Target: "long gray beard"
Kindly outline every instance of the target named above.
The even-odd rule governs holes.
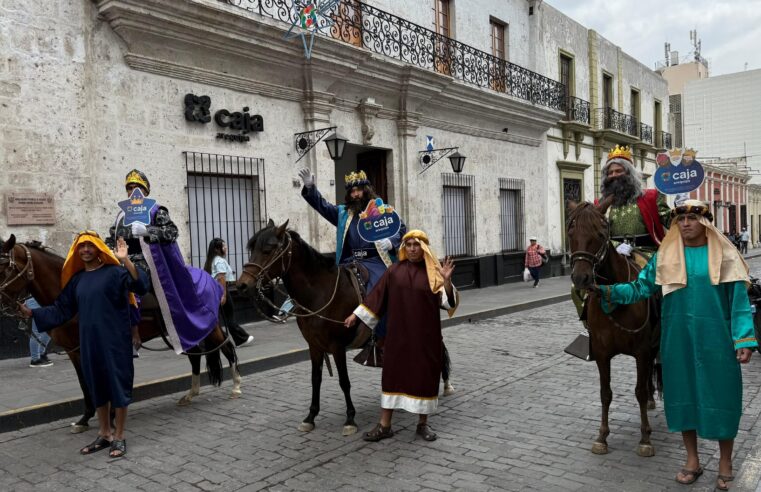
[[[614,196],[612,206],[622,206],[632,203],[638,198],[641,193],[641,188],[631,175],[626,174],[613,178],[606,178],[603,183],[601,191],[603,197]]]

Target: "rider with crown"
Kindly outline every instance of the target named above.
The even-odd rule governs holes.
[[[366,287],[368,295],[389,266],[396,261],[395,253],[401,242],[401,237],[407,230],[403,222],[400,232],[393,237],[373,242],[368,242],[360,237],[357,226],[360,213],[364,211],[369,201],[377,196],[364,171],[353,172],[345,177],[345,186],[346,190],[345,203],[341,205],[334,205],[325,200],[315,185],[314,176],[307,168],[298,172],[304,184],[301,193],[305,200],[323,217],[336,227],[336,264],[347,264],[355,261],[367,268],[369,275]],[[385,335],[385,326],[377,326],[375,335],[381,338]]]
[[[649,251],[655,251],[665,235],[669,222],[670,209],[664,195],[655,189],[643,189],[643,182],[641,173],[633,164],[632,154],[629,147],[616,146],[609,154],[601,172],[602,183],[600,189],[601,196],[600,201],[612,196],[612,203],[608,210],[611,239],[619,243],[617,252],[629,256],[633,247]]]

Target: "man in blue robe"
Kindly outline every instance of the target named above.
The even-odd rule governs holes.
[[[397,261],[395,253],[401,242],[401,238],[406,232],[406,225],[402,222],[399,233],[392,237],[373,242],[366,241],[359,234],[358,229],[359,215],[366,207],[370,200],[378,198],[364,171],[354,172],[345,177],[346,196],[344,205],[336,205],[329,203],[318,190],[314,182],[314,175],[307,169],[302,169],[299,173],[304,185],[301,191],[302,197],[323,217],[336,227],[336,264],[345,265],[355,261],[367,268],[369,275],[366,287],[367,296],[390,265]],[[385,320],[375,327],[376,338],[384,338],[386,331]]]
[[[79,234],[70,249],[63,267],[61,281],[64,287],[61,293],[51,306],[34,309],[21,305],[19,309],[24,317],[32,316],[39,330],[45,332],[63,324],[78,315],[82,373],[99,419],[99,433],[94,441],[80,450],[81,454],[89,454],[110,447],[110,456],[116,458],[126,454],[126,442],[124,435],[128,406],[131,402],[134,371],[131,340],[129,307],[135,297],[129,293],[144,294],[151,288],[147,275],[130,261],[126,242],[119,237],[115,255],[95,232],[87,231]],[[115,412],[115,431],[111,431],[109,415],[111,406]]]

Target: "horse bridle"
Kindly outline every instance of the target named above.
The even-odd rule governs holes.
[[[281,260],[282,273],[286,273],[290,268],[292,256],[292,239],[289,233],[286,230],[285,234],[287,241],[284,245],[279,244],[277,252],[272,259],[263,266],[251,261],[247,262],[243,265],[244,270],[250,266],[259,268],[259,272],[255,275],[246,272],[256,280],[258,280],[263,273],[269,277],[270,276],[266,273],[273,264],[279,260]]]
[[[4,277],[0,286],[0,315],[4,316],[17,318],[19,317],[18,304],[25,295],[25,289],[21,289],[14,298],[6,292],[6,288],[18,280],[25,276],[28,281],[34,280],[34,272],[32,258],[29,248],[22,244],[17,244],[7,253],[0,253],[0,265],[8,264]],[[26,257],[26,263],[23,267],[19,267],[14,254],[15,246],[19,246],[24,250]]]

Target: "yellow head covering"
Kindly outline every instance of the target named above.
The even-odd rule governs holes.
[[[686,265],[684,251],[684,245],[677,221],[678,217],[686,213],[694,213],[699,216],[699,220],[706,228],[710,280],[712,285],[737,281],[745,281],[749,286],[748,271],[748,266],[737,249],[713,224],[710,219],[711,215],[708,206],[703,202],[696,200],[687,200],[673,210],[671,227],[662,242],[657,252],[656,284],[661,285],[664,296],[687,285]]]
[[[117,265],[121,264],[114,254],[103,241],[96,232],[87,230],[78,234],[70,248],[63,266],[61,276],[61,287],[65,287],[72,277],[77,273],[85,268],[84,263],[78,253],[78,249],[79,245],[88,242],[92,243],[101,253],[99,257],[102,263]],[[130,303],[137,307],[137,303],[134,294],[130,293]]]
[[[403,261],[408,259],[404,245],[408,239],[414,239],[419,243],[424,254],[424,259],[430,288],[433,293],[437,294],[444,291],[444,280],[439,270],[441,266],[440,262],[430,249],[428,236],[421,230],[410,230],[402,237],[402,246],[399,251],[399,261]],[[459,296],[456,296],[455,306],[447,310],[451,318],[459,305]]]

